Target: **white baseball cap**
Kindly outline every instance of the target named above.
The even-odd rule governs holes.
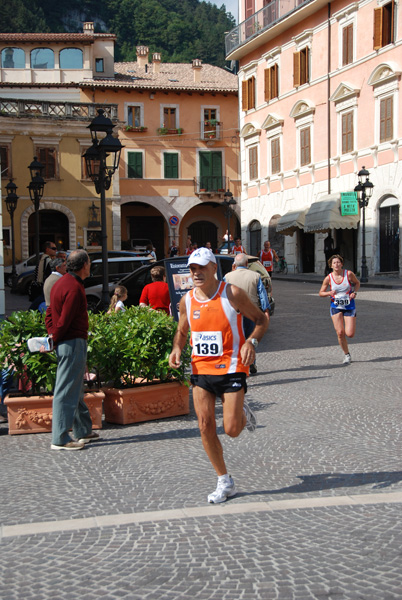
[[[188,260],[187,266],[190,266],[192,264],[197,264],[202,266],[206,266],[210,261],[216,264],[216,260],[215,256],[211,250],[203,247],[193,251]]]

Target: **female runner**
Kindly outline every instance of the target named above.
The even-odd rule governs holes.
[[[339,255],[332,255],[328,261],[329,268],[332,268],[332,273],[326,276],[321,287],[319,294],[322,297],[331,297],[330,312],[339,343],[344,353],[344,357],[343,364],[351,364],[351,358],[346,337],[353,338],[355,334],[356,326],[356,316],[355,299],[360,286],[360,282],[352,271],[343,270],[343,258]],[[326,291],[329,285],[331,290]]]

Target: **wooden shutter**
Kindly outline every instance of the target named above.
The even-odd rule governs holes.
[[[249,109],[251,108],[255,108],[255,78],[254,76],[248,79],[248,101]]]
[[[39,148],[39,160],[45,167],[43,174],[44,179],[54,179],[56,175],[56,153],[54,148]]]
[[[276,62],[271,68],[271,99],[278,97],[279,93],[279,79],[278,74],[279,76],[279,70],[278,65]]]
[[[214,190],[223,189],[222,176],[222,152],[211,152],[211,169],[212,183],[211,181],[212,186],[210,189]]]
[[[345,154],[353,150],[353,111],[342,115],[342,154]]]
[[[246,80],[242,81],[242,109],[243,111],[247,111],[248,109],[248,82],[249,81]]]
[[[249,181],[257,179],[258,176],[257,147],[253,147],[249,148]]]
[[[143,171],[142,152],[128,152],[127,158],[128,168],[128,178],[143,178]]]
[[[265,69],[264,72],[264,98],[267,103],[271,98],[271,84],[270,69]]]
[[[374,49],[376,50],[382,47],[383,25],[383,7],[374,8]]]
[[[254,14],[255,10],[255,4],[254,0],[245,0],[245,19],[249,18],[250,17]]]
[[[293,75],[294,79],[294,87],[298,87],[301,85],[300,76],[300,52],[298,52],[293,54],[293,67],[294,71]]]
[[[272,174],[279,173],[280,171],[280,142],[279,138],[276,138],[271,140],[271,172]]]
[[[393,97],[389,97],[382,100],[380,104],[380,142],[383,142],[391,140],[393,136]]]
[[[353,62],[353,25],[349,25],[343,29],[343,44],[342,61],[342,65],[344,66]]]
[[[300,161],[301,166],[308,165],[311,161],[310,138],[310,127],[300,130],[300,139],[301,163]]]
[[[178,153],[164,153],[164,177],[167,179],[174,179],[178,178]]]
[[[309,80],[309,50],[306,46],[300,53],[300,83],[303,84],[307,83]]]

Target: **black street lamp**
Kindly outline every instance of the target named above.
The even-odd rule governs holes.
[[[39,209],[40,202],[43,196],[45,182],[42,176],[42,173],[44,169],[44,165],[37,160],[35,156],[34,159],[28,167],[30,171],[31,181],[28,187],[30,198],[34,205],[35,211],[35,243],[36,265],[38,267],[40,259],[40,254]]]
[[[8,213],[9,211],[11,222],[11,228],[12,250],[12,282],[11,291],[14,292],[17,278],[16,266],[15,261],[15,250],[14,227],[14,213],[17,207],[18,197],[16,193],[17,187],[14,183],[12,179],[10,179],[9,183],[6,185],[7,195],[5,199]]]
[[[101,303],[101,308],[106,308],[109,304],[108,266],[107,241],[106,202],[105,191],[110,188],[113,175],[118,168],[121,151],[123,147],[119,140],[112,135],[113,127],[112,121],[104,115],[104,109],[98,109],[98,114],[92,121],[88,127],[91,133],[92,145],[83,155],[86,163],[86,167],[88,175],[94,183],[96,191],[100,195],[101,205],[102,260],[102,273],[103,277]],[[101,139],[97,138],[99,134],[106,134]]]
[[[359,184],[353,189],[357,194],[359,206],[362,210],[362,252],[361,275],[360,281],[363,283],[368,283],[368,274],[366,257],[365,236],[366,231],[365,228],[365,209],[368,205],[370,197],[372,196],[374,185],[369,180],[369,172],[364,167],[359,171],[358,178]]]
[[[227,229],[228,233],[228,255],[230,252],[230,221],[233,210],[232,207],[236,205],[237,203],[229,189],[224,193],[224,197],[223,204],[225,208],[224,216],[226,216],[228,220],[228,225]]]

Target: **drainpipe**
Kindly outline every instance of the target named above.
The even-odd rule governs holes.
[[[331,59],[331,31],[330,26],[331,6],[328,2],[328,46],[327,83],[327,130],[328,150],[327,148],[328,156],[328,194],[332,193],[331,192],[331,109],[330,102],[331,88],[330,81]]]

